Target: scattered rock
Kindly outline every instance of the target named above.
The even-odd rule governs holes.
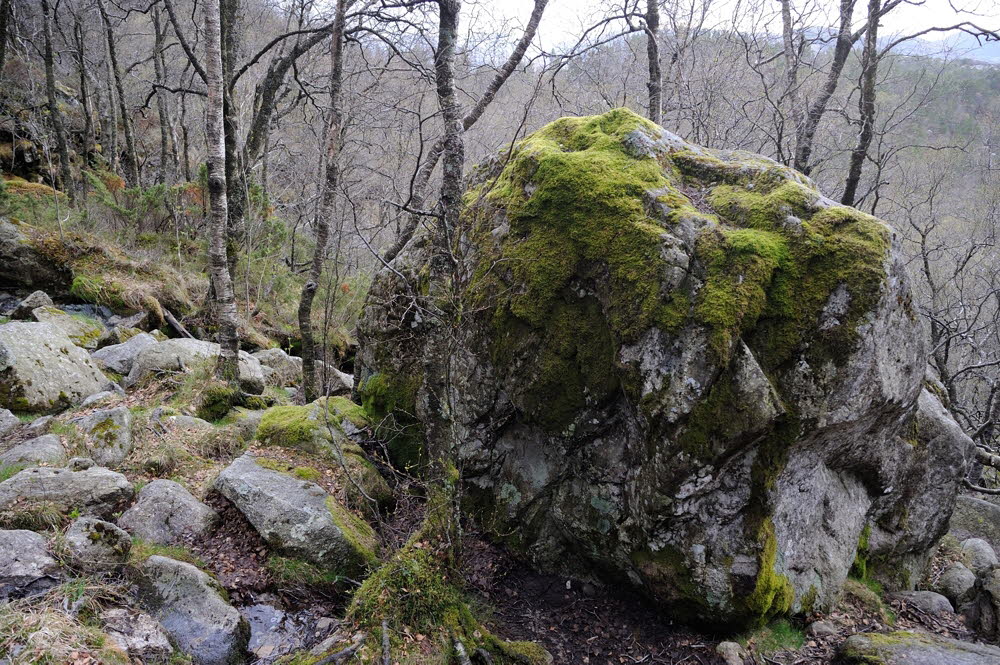
[[[196,431],[211,431],[217,428],[207,421],[197,417],[181,415],[163,417],[163,422],[174,428]]]
[[[50,324],[62,330],[74,344],[84,349],[93,350],[97,348],[99,343],[107,334],[107,329],[101,322],[95,319],[81,315],[73,315],[53,306],[36,307],[31,313],[38,322]]]
[[[328,570],[338,571],[355,578],[375,562],[377,542],[370,526],[350,513],[320,486],[284,473],[260,467],[251,454],[244,454],[223,470],[213,487],[234,504],[271,547],[283,554],[309,561]]]
[[[945,596],[957,607],[969,598],[976,581],[976,575],[962,563],[956,562],[949,567],[941,576],[938,583],[938,590]]]
[[[149,542],[164,545],[176,545],[188,543],[210,532],[218,523],[219,517],[216,512],[198,500],[179,484],[170,480],[156,479],[141,489],[134,504],[118,519],[118,525],[133,535]]]
[[[994,549],[988,542],[980,538],[969,538],[962,542],[962,553],[964,561],[969,568],[976,574],[980,574],[994,567],[1000,562]]]
[[[106,572],[114,570],[126,563],[132,544],[128,533],[111,523],[91,517],[81,517],[74,521],[66,533],[66,542],[70,552],[73,565],[84,572],[91,573]]]
[[[180,650],[190,656],[196,665],[236,665],[244,662],[249,635],[248,625],[238,612],[224,598],[224,592],[215,580],[192,565],[154,554],[141,566],[140,585],[142,602],[149,612],[158,620]]]
[[[197,364],[216,358],[219,353],[219,345],[211,342],[185,338],[183,339],[168,339],[141,351],[134,359],[132,368],[124,384],[127,388],[155,373],[168,371],[172,372],[185,371]],[[263,392],[265,385],[263,373],[259,361],[248,353],[239,351],[239,378],[242,389],[250,393],[259,394]]]
[[[248,621],[250,628],[249,650],[256,659],[256,665],[266,665],[279,661],[281,657],[310,648],[324,638],[340,624],[329,618],[317,618],[309,611],[294,613],[285,611],[266,604],[255,604],[239,608],[241,613]]]
[[[49,415],[36,418],[27,425],[27,430],[39,436],[49,430],[51,424],[55,416]]]
[[[70,421],[82,433],[82,444],[95,462],[100,465],[112,467],[120,465],[132,450],[132,414],[127,407],[122,406],[111,409],[100,410],[79,418],[75,418]]]
[[[738,643],[729,641],[723,641],[718,644],[716,648],[716,652],[722,659],[726,665],[743,665],[744,661],[745,651]]]
[[[64,266],[53,261],[44,254],[36,250],[26,231],[29,227],[14,223],[0,217],[0,283],[28,288],[38,288],[43,287],[60,291],[68,291],[73,279],[72,272]]]
[[[33,310],[40,307],[52,306],[53,302],[49,296],[43,291],[39,290],[32,293],[23,299],[10,314],[10,318],[17,320],[28,320],[32,319]]]
[[[972,496],[961,495],[957,497],[955,508],[951,518],[949,532],[961,541],[970,538],[979,538],[985,540],[995,549],[1000,546],[1000,506]]]
[[[147,333],[140,333],[130,337],[126,342],[106,346],[95,351],[91,355],[101,367],[121,375],[126,375],[130,372],[136,357],[144,350],[152,347],[160,342]]]
[[[1000,636],[1000,567],[980,573],[972,592],[972,599],[962,606],[967,625],[988,640],[997,640]]]
[[[94,467],[95,465],[94,461],[88,457],[72,457],[67,464],[67,468],[73,471],[82,471]]]
[[[172,656],[173,650],[166,633],[161,625],[151,615],[131,609],[121,608],[113,608],[101,612],[99,617],[104,627],[105,634],[123,651],[133,660],[150,665],[168,662]]]
[[[88,396],[105,389],[109,382],[84,350],[74,344],[62,330],[48,323],[11,322],[0,326],[0,405],[15,411],[42,412],[54,412],[78,403]]]
[[[66,462],[66,452],[58,437],[50,433],[21,443],[17,445],[0,455],[0,466],[20,464],[28,464],[35,465],[42,464],[58,466],[63,466]]]
[[[65,514],[75,509],[84,515],[91,515],[106,519],[110,517],[133,497],[134,491],[132,486],[123,475],[101,467],[94,467],[79,471],[42,467],[24,469],[0,484],[0,512],[35,508],[44,503]]]
[[[59,565],[49,554],[46,539],[39,534],[25,530],[0,530],[0,550],[3,554],[0,558],[0,601],[41,593],[59,583]]]
[[[7,409],[3,408],[0,408],[0,441],[8,433],[21,424],[20,419]]]
[[[277,348],[260,350],[252,354],[260,363],[264,369],[266,381],[269,385],[279,387],[301,384],[302,370],[302,358],[291,356]]]
[[[1000,650],[996,647],[959,641],[935,635],[901,631],[887,634],[873,633],[852,634],[842,645],[839,654],[840,661],[845,665],[868,665],[875,663],[882,665],[1000,665]]]
[[[948,598],[938,593],[930,591],[902,591],[888,594],[887,598],[898,601],[902,601],[928,614],[949,613],[954,613],[954,608]]]
[[[98,403],[112,399],[119,396],[117,392],[113,390],[98,392],[88,397],[80,404],[80,408],[86,408]]]
[[[807,632],[810,636],[817,637],[826,637],[835,635],[839,632],[836,626],[828,621],[818,620],[809,624],[807,628]]]

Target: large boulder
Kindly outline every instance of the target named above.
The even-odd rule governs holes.
[[[133,498],[134,488],[123,475],[104,468],[91,466],[80,470],[42,467],[25,469],[0,483],[0,512],[9,511],[30,510],[46,505],[62,513],[68,513],[75,510],[84,515],[91,515],[105,519],[110,517]]]
[[[190,369],[195,365],[213,360],[220,354],[220,347],[216,343],[187,338],[183,339],[168,339],[141,351],[134,359],[132,367],[124,385],[131,386],[157,372],[168,371],[176,372]],[[260,362],[248,353],[239,351],[239,379],[242,389],[250,393],[261,394],[266,386]]]
[[[37,249],[25,227],[0,218],[0,287],[43,288],[58,291],[65,291],[69,289],[73,278],[71,271],[61,264],[52,260]]]
[[[141,566],[139,582],[143,606],[158,620],[180,650],[190,656],[196,665],[242,665],[245,661],[249,630],[246,622],[237,611],[225,600],[224,591],[216,580],[192,565],[154,554]]]
[[[99,320],[80,314],[69,313],[53,306],[45,306],[34,309],[32,313],[36,321],[43,323],[48,323],[62,330],[76,346],[90,350],[96,349],[99,343],[107,334],[107,329]]]
[[[40,307],[52,306],[54,301],[43,291],[38,290],[33,292],[20,301],[11,313],[10,318],[18,320],[26,320],[33,319],[33,311]]]
[[[927,356],[922,325],[914,308],[897,235],[881,221],[823,197],[807,177],[760,156],[695,147],[623,109],[596,117],[559,119],[518,144],[509,158],[486,163],[472,177],[459,269],[471,277],[460,307],[452,301],[450,262],[435,255],[439,244],[419,235],[374,281],[359,327],[358,394],[386,437],[397,463],[414,463],[447,455],[454,443],[468,489],[466,497],[491,529],[543,567],[578,577],[629,581],[672,611],[728,625],[757,622],[777,613],[831,609],[860,549],[901,587],[909,587],[946,525],[972,446],[923,383]]]
[[[60,581],[59,566],[55,559],[49,554],[46,539],[39,534],[25,530],[0,530],[0,552],[4,553],[0,560],[0,603],[11,598],[17,598],[42,592],[56,585]]]
[[[59,466],[63,465],[67,462],[65,449],[57,436],[51,434],[47,434],[23,442],[14,446],[0,455],[0,466],[29,465],[45,464]]]
[[[199,501],[182,486],[173,481],[158,478],[142,488],[134,504],[122,514],[117,524],[136,537],[149,542],[162,545],[180,545],[187,544],[211,531],[219,523],[219,516],[214,510]]]
[[[870,665],[876,663],[880,665],[1000,665],[1000,649],[994,646],[964,642],[932,634],[902,631],[887,634],[865,633],[852,635],[841,645],[837,662],[843,665]]]
[[[131,337],[123,343],[106,346],[93,352],[91,357],[104,368],[121,375],[126,375],[130,372],[135,358],[144,350],[154,346],[159,342],[149,334],[142,332]]]
[[[132,429],[133,418],[130,410],[124,406],[114,408],[99,410],[69,421],[77,430],[81,444],[86,450],[88,454],[97,464],[112,467],[120,465],[127,457],[133,448]]]
[[[78,403],[91,394],[104,390],[110,383],[97,367],[85,350],[75,345],[62,330],[48,323],[11,322],[0,326],[0,406],[16,411],[39,412],[51,412],[63,409]]]
[[[319,485],[292,475],[260,466],[252,455],[246,453],[222,471],[213,487],[235,505],[272,548],[285,555],[306,560],[328,570],[334,571],[356,578],[376,562],[377,542],[373,531],[367,523],[353,515]]]

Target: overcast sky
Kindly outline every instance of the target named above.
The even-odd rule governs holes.
[[[886,37],[896,34],[909,34],[933,26],[951,25],[966,20],[971,20],[988,29],[1000,30],[1000,0],[925,0],[920,6],[902,6],[893,11],[882,23],[881,33]],[[547,49],[575,39],[579,35],[581,26],[608,8],[621,4],[621,0],[551,0],[539,30],[541,41]],[[498,17],[514,18],[522,24],[528,19],[533,0],[478,0],[479,5],[468,6],[469,11],[495,13]],[[725,26],[732,22],[735,8],[740,1],[746,4],[747,0],[713,0],[713,5],[717,7],[707,25]],[[808,5],[822,7],[831,18],[827,25],[835,25],[838,0],[794,0],[793,6],[800,8]],[[779,0],[753,0],[774,12],[775,21],[769,27],[776,33],[780,33]],[[859,22],[863,20],[867,5],[866,0],[858,0],[854,18]],[[682,6],[689,6],[693,1],[699,3],[703,0],[671,0]],[[947,36],[941,33],[931,33],[926,39],[941,39]],[[951,5],[967,11],[960,15]]]

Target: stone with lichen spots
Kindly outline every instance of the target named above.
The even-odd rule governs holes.
[[[109,381],[91,359],[85,350],[75,345],[60,328],[47,323],[11,322],[0,326],[0,406],[19,412],[48,413],[64,409],[78,403],[88,396],[103,390],[109,385]]]
[[[32,310],[32,314],[36,321],[51,324],[63,330],[76,346],[90,350],[96,349],[100,342],[107,334],[107,328],[98,320],[78,314],[71,314],[52,306],[43,306]]]
[[[471,276],[461,304],[441,311],[438,285],[432,282],[435,242],[417,236],[374,281],[358,328],[357,393],[398,458],[454,460],[465,476],[468,502],[492,529],[542,566],[571,575],[628,579],[668,610],[729,627],[758,623],[776,615],[832,609],[856,556],[865,526],[871,523],[868,559],[890,588],[911,585],[945,527],[971,453],[971,444],[933,395],[921,395],[927,354],[896,234],[880,220],[825,198],[807,176],[759,155],[695,147],[622,108],[598,116],[559,119],[517,143],[509,156],[489,160],[470,175],[462,268]],[[437,445],[455,442],[456,449],[419,449],[424,430]],[[461,324],[448,325],[452,311],[461,311]]]
[[[132,450],[133,443],[132,430],[132,415],[128,407],[122,406],[116,408],[99,410],[87,415],[68,421],[79,431],[79,436],[73,440],[84,447],[88,455],[99,465],[113,467],[122,464]]]
[[[148,542],[163,545],[183,545],[208,534],[219,522],[219,515],[212,509],[197,499],[181,485],[171,480],[157,479],[142,488],[135,502],[118,520],[118,525],[136,537]]]
[[[212,361],[219,356],[220,348],[216,343],[193,339],[168,339],[148,348],[143,349],[135,358],[131,369],[123,385],[127,387],[133,386],[146,378],[159,372],[178,372],[190,370],[198,364]],[[241,350],[238,357],[240,387],[248,393],[261,394],[265,386],[264,377],[259,360]]]
[[[66,452],[58,437],[52,434],[48,434],[22,442],[0,454],[0,466],[29,465],[43,464],[57,466],[65,464],[66,460]]]
[[[125,506],[133,497],[134,489],[125,476],[102,467],[91,466],[78,471],[65,468],[34,467],[23,470],[0,483],[0,513],[28,510],[43,505],[50,506],[64,515],[76,510],[83,515],[92,515],[106,520]]]
[[[125,531],[111,523],[91,517],[80,517],[74,521],[65,534],[65,540],[73,565],[83,572],[92,573],[109,572],[117,569],[127,562],[132,543],[131,539]]]

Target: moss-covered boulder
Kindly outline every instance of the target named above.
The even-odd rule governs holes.
[[[914,433],[912,413],[924,378],[926,353],[894,233],[884,222],[824,197],[807,177],[761,156],[695,147],[621,108],[598,116],[559,119],[474,171],[467,191],[458,266],[434,256],[440,245],[418,236],[376,280],[359,327],[358,394],[381,432],[416,458],[434,459],[456,444],[471,506],[494,532],[542,566],[578,577],[625,581],[640,587],[675,614],[730,625],[759,622],[773,615],[831,607],[856,555],[867,524],[869,558],[886,563],[924,554],[944,528],[967,455],[967,442],[948,433],[933,444]],[[905,482],[932,488],[925,498],[901,490]]]

